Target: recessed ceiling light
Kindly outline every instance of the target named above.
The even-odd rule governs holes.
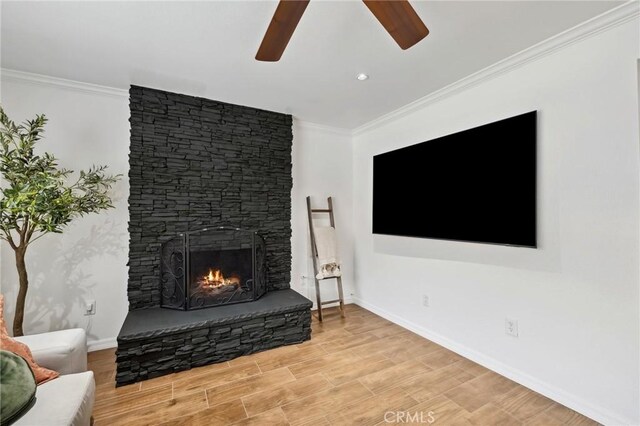
[[[360,73],[355,77],[360,81],[364,81],[368,79],[370,77],[366,74],[364,73]]]

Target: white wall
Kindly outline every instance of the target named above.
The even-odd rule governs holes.
[[[352,135],[333,129],[294,120],[292,216],[292,287],[313,300],[314,295],[304,196],[311,195],[318,202],[330,194],[335,200],[346,296],[355,293],[357,302],[600,421],[639,424],[639,299],[639,175],[637,83],[638,27],[637,19],[416,110]],[[60,84],[49,78],[28,82],[2,77],[1,103],[13,119],[21,120],[43,111],[50,119],[43,148],[56,154],[64,166],[78,170],[93,163],[110,165],[112,171],[126,175],[116,189],[116,209],[78,220],[63,235],[50,235],[35,244],[28,255],[32,286],[28,297],[26,330],[30,333],[73,326],[86,327],[94,347],[112,343],[126,314],[127,244],[128,103],[126,94],[111,90],[87,90],[87,85]],[[373,155],[534,109],[539,110],[539,250],[395,237],[371,235],[371,164]],[[7,321],[11,324],[17,281],[11,251],[4,247],[0,257],[0,284],[7,297]],[[505,316],[519,320],[520,336],[516,339],[503,334]],[[97,316],[85,318],[81,311],[85,300],[97,299]],[[329,281],[323,285],[324,298],[333,298],[334,287]],[[431,306],[423,309],[420,295],[429,294]]]
[[[356,302],[384,315],[602,422],[640,424],[639,365],[639,149],[636,61],[638,57],[638,18],[488,80],[357,133],[354,139],[354,221]],[[456,242],[371,235],[372,159],[373,155],[533,110],[538,110],[539,178],[539,245],[538,250]],[[517,339],[504,334],[505,316],[519,321],[520,335]],[[430,308],[420,306],[423,293],[430,297]],[[416,187],[416,200],[406,200],[407,207],[420,198],[420,188]]]
[[[309,237],[306,203],[306,196],[311,196],[313,208],[327,207],[326,197],[331,196],[333,201],[340,257],[343,264],[343,287],[345,299],[349,302],[353,291],[353,269],[352,204],[352,154],[351,135],[336,129],[316,125],[298,120],[294,120],[292,215],[292,252],[293,256],[292,269],[292,287],[299,292],[315,302],[315,284],[313,278],[313,267]],[[321,281],[321,293],[323,301],[338,299],[335,280]],[[316,215],[317,222],[328,224],[327,215]]]
[[[54,153],[60,160],[61,165],[76,171],[94,164],[107,164],[113,173],[124,174],[123,179],[115,188],[115,209],[78,219],[61,235],[48,235],[30,247],[27,258],[30,281],[25,320],[25,333],[34,333],[72,327],[86,328],[90,345],[93,349],[114,346],[116,336],[129,308],[126,294],[128,250],[128,181],[129,125],[128,93],[124,91],[45,77],[36,77],[7,73],[2,76],[1,105],[15,122],[31,118],[37,113],[45,113],[49,119],[41,149]],[[315,301],[307,223],[305,197],[310,194],[317,203],[324,202],[329,195],[334,197],[340,242],[340,252],[344,265],[344,288],[346,298],[352,293],[353,272],[352,213],[351,194],[352,170],[350,134],[295,120],[293,148],[292,237],[292,288]],[[2,245],[0,252],[0,284],[2,293],[6,295],[6,320],[12,325],[17,289],[17,276],[11,249]],[[324,300],[336,298],[336,287],[332,279],[323,283],[322,290]],[[90,300],[97,300],[96,316],[83,316],[84,304]]]
[[[53,153],[59,159],[61,166],[77,172],[94,164],[106,164],[112,173],[123,174],[123,179],[114,187],[115,208],[78,219],[70,225],[63,234],[50,234],[33,243],[26,254],[30,283],[27,299],[24,328],[28,334],[73,327],[81,327],[87,329],[89,344],[95,348],[112,346],[128,309],[126,293],[128,240],[127,223],[129,128],[128,98],[125,92],[106,91],[101,93],[53,84],[21,81],[2,76],[2,106],[11,119],[19,122],[32,118],[38,113],[45,113],[49,121],[39,149]],[[2,249],[0,268],[0,284],[5,298],[7,323],[12,325],[17,291],[17,278],[12,250],[7,246]],[[96,316],[83,316],[85,301],[96,300]]]

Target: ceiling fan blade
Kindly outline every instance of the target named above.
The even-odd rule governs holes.
[[[393,0],[389,1],[379,0],[362,0],[365,4],[401,48],[405,50],[413,46],[428,35],[429,31],[423,22],[412,7],[407,0]]]
[[[255,58],[260,61],[267,61],[274,62],[280,59],[308,4],[310,0],[280,0],[269,26],[263,39]]]

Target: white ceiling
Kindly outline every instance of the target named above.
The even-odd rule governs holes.
[[[281,60],[275,63],[257,62],[254,56],[275,9],[276,1],[180,2],[1,2],[1,53],[2,67],[124,89],[135,84],[287,113],[308,121],[343,128],[354,128],[432,92],[504,58],[620,4],[610,1],[411,1],[432,33],[411,49],[402,52],[361,1],[334,2],[314,0],[309,5]],[[354,78],[361,71],[371,75],[369,81],[359,82]]]

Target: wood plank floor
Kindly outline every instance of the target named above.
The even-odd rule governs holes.
[[[198,368],[118,388],[114,386],[115,368],[115,349],[89,353],[89,368],[95,372],[97,391],[94,413],[95,425],[366,425],[416,423],[440,425],[597,425],[593,421],[448,350],[375,315],[357,305],[347,305],[347,319],[341,319],[334,309],[328,309],[324,323],[313,321],[311,341],[238,358],[228,362]]]

